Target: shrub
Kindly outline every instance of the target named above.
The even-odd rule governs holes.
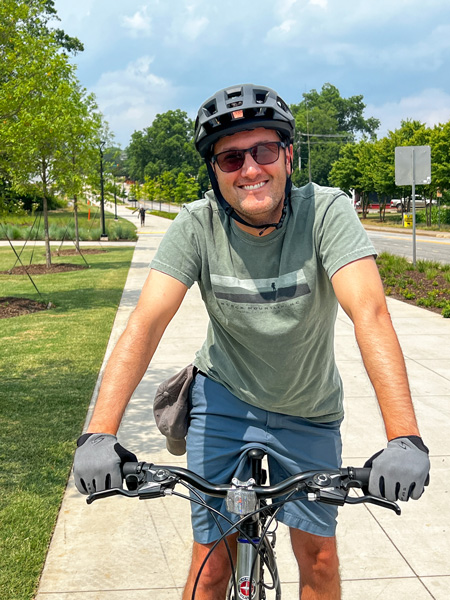
[[[447,305],[444,309],[443,307],[442,313],[441,313],[444,318],[450,318],[450,303],[447,303]]]

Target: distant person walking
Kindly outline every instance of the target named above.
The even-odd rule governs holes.
[[[141,226],[144,226],[145,224],[145,216],[146,212],[144,207],[140,207],[139,212],[140,222]]]

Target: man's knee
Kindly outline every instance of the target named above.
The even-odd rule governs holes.
[[[317,573],[325,571],[325,572],[337,571],[339,567],[339,562],[337,552],[336,537],[321,537],[294,529],[291,529],[291,538],[293,550],[301,571],[305,570]]]
[[[194,542],[193,546],[192,559],[188,580],[192,587],[199,576],[197,585],[199,589],[212,590],[217,590],[226,589],[231,572],[231,561],[235,559],[235,538],[233,535],[228,541],[228,549],[223,541],[210,553],[213,544],[209,544],[205,545]],[[201,574],[199,574],[201,568]]]

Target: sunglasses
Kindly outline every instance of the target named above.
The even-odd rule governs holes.
[[[212,162],[217,164],[222,171],[228,173],[241,169],[245,161],[245,155],[248,151],[255,162],[260,165],[267,165],[278,161],[280,148],[286,148],[286,144],[280,140],[276,142],[271,142],[261,143],[249,148],[245,149],[228,150],[217,154],[212,157]]]

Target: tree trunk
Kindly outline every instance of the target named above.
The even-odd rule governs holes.
[[[366,219],[367,217],[368,208],[367,197],[365,192],[363,192],[361,196],[362,200],[362,207],[363,219]]]
[[[49,232],[48,214],[47,191],[47,176],[46,165],[44,161],[42,164],[42,172],[43,194],[43,205],[44,227],[45,248],[46,258],[46,264],[47,268],[50,268],[52,264],[51,261],[51,254]]]
[[[80,252],[79,230],[78,215],[78,203],[77,196],[75,193],[73,197],[74,201],[74,212],[75,234],[75,245],[78,252]]]

